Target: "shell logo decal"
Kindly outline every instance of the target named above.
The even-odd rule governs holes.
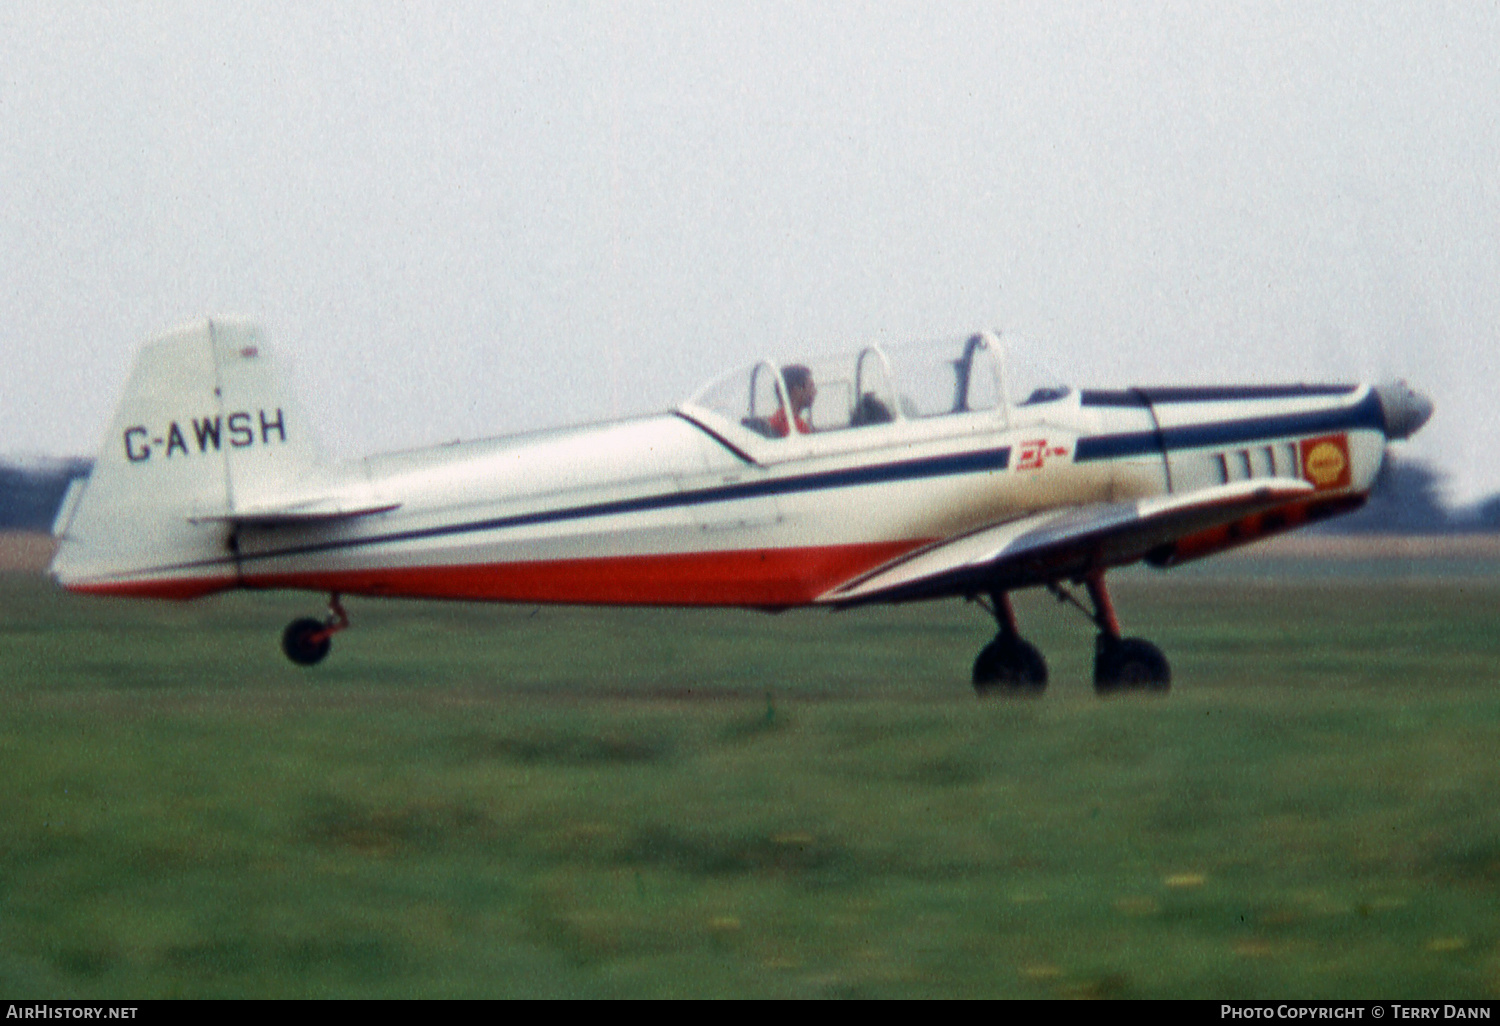
[[[1299,445],[1304,478],[1310,482],[1319,490],[1328,490],[1348,487],[1352,480],[1347,434],[1323,436],[1303,440]]]

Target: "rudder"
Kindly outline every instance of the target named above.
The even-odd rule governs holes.
[[[89,481],[57,525],[59,547],[50,573],[70,591],[188,599],[238,584],[231,514],[304,487],[320,466],[307,426],[262,349],[262,331],[249,321],[216,318],[191,324],[154,338],[142,347]]]

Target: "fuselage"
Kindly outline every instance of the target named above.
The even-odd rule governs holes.
[[[1029,406],[855,428],[827,438],[806,435],[794,457],[761,463],[685,414],[667,415],[370,457],[333,475],[344,487],[370,489],[391,511],[341,522],[262,526],[200,525],[220,553],[108,582],[79,582],[81,590],[181,597],[234,587],[306,589],[354,594],[500,601],[782,607],[811,603],[840,583],[926,544],[1043,508],[1154,496],[1259,476],[1313,479],[1326,501],[1365,493],[1379,470],[1385,443],[1379,405],[1368,387],[1081,392]]]
[[[925,546],[1041,510],[1149,498],[1257,478],[1311,481],[1313,495],[1273,514],[1210,536],[1179,539],[1149,557],[1164,563],[1181,561],[1357,505],[1373,483],[1402,408],[1388,394],[1364,385],[1039,391],[1017,404],[980,389],[977,360],[987,347],[977,335],[963,353],[956,401],[943,391],[935,413],[895,385],[884,353],[869,347],[843,371],[819,369],[821,389],[841,404],[809,433],[770,433],[755,393],[777,371],[767,361],[667,414],[375,456],[339,465],[286,463],[302,432],[295,406],[262,395],[267,380],[249,326],[208,322],[148,346],[78,512],[65,510],[53,575],[68,588],[87,593],[186,598],[232,588],[289,588],[351,594],[515,602],[787,607],[825,601],[833,588]],[[218,423],[263,426],[244,446],[224,431],[206,437],[204,404],[216,402]],[[202,350],[211,353],[197,370],[180,368]],[[182,380],[164,389],[159,364]],[[770,402],[787,402],[778,383]]]

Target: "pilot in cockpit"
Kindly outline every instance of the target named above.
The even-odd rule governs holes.
[[[788,403],[798,433],[807,434],[813,431],[808,415],[816,397],[817,391],[810,369],[803,365],[787,365],[780,371],[788,392]],[[779,408],[765,421],[773,437],[785,437],[790,433],[785,409]]]

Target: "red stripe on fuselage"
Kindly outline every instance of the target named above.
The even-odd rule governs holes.
[[[285,574],[245,574],[243,584],[255,588],[287,588],[394,597],[576,604],[669,605],[785,607],[810,603],[829,589],[925,543],[921,540],[838,546],[644,555],[466,565],[315,571]]]
[[[141,598],[176,600],[189,600],[232,589],[239,586],[239,581],[232,577],[215,577],[211,578],[176,578],[121,581],[89,581],[63,584],[64,588],[73,593],[108,597]]]
[[[67,587],[78,593],[139,598],[190,599],[239,586],[261,589],[296,589],[391,597],[576,604],[665,605],[783,607],[810,603],[831,588],[927,543],[918,539],[853,545],[647,555],[441,566],[392,567],[269,574],[246,573],[240,580],[214,577],[76,583]]]

